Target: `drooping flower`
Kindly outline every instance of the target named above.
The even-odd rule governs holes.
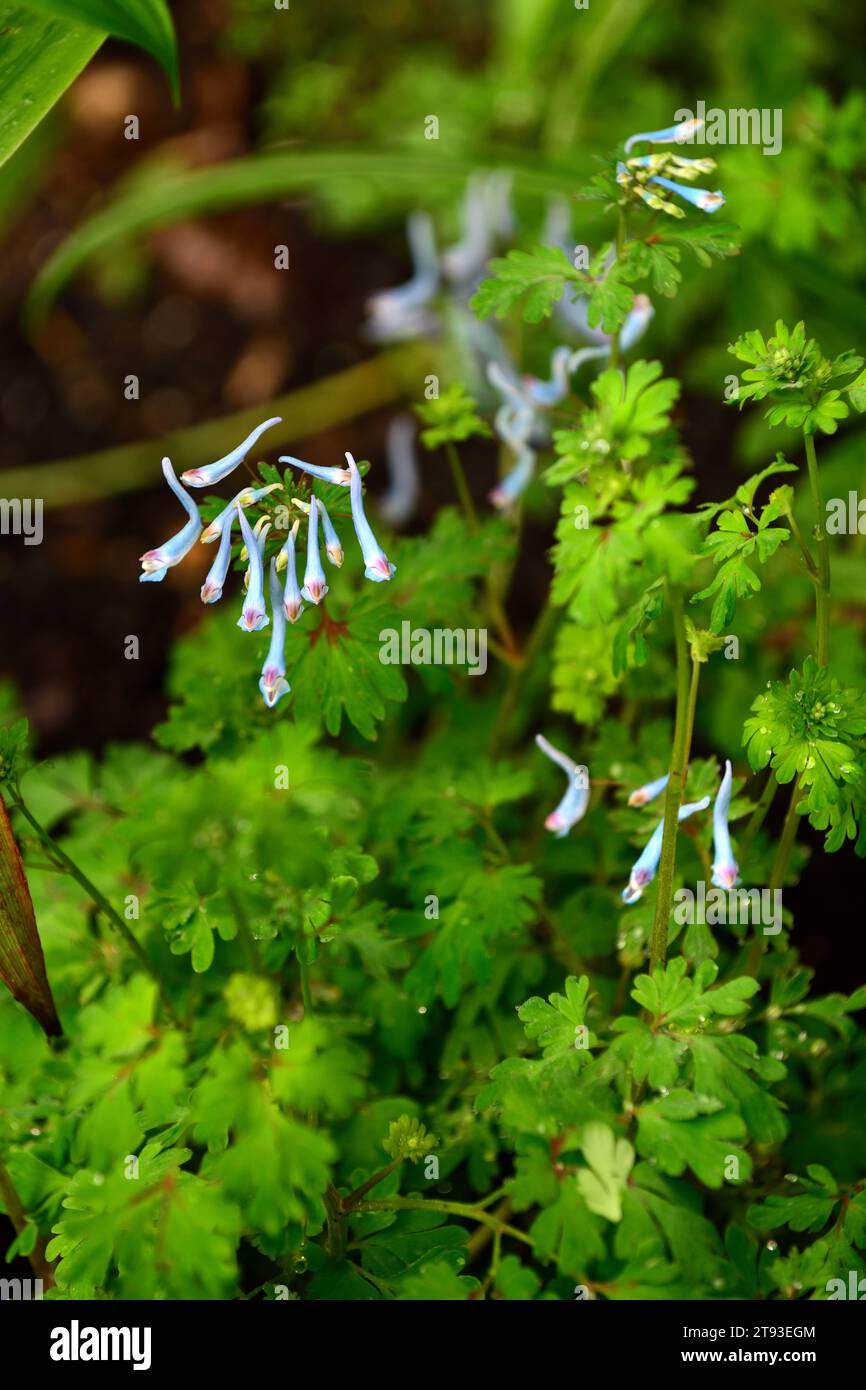
[[[303,588],[301,592],[304,598],[317,605],[329,591],[321,561],[318,538],[318,500],[314,495],[311,500],[308,524],[307,547],[307,557]]]
[[[308,464],[291,456],[280,456],[279,461],[288,464],[324,481],[337,485],[348,486],[351,480],[351,473],[349,469]]]
[[[401,413],[390,421],[386,431],[385,454],[388,476],[388,487],[379,501],[378,513],[390,526],[401,527],[413,516],[421,489],[419,464],[415,447],[415,436],[416,428],[414,420],[408,413]]]
[[[544,380],[530,376],[524,376],[524,387],[531,400],[542,407],[551,407],[564,399],[569,389],[569,380],[570,362],[573,355],[572,349],[567,346],[558,346],[553,350],[550,361],[550,379]]]
[[[197,505],[181,486],[177,479],[169,459],[163,457],[162,464],[163,473],[169,486],[183,506],[190,519],[184,527],[162,546],[144,553],[140,558],[143,572],[140,576],[140,582],[162,582],[168,569],[176,565],[186,556],[196,543],[202,530],[202,523]]]
[[[704,122],[701,118],[693,118],[679,123],[671,127],[652,132],[634,134],[627,139],[624,147],[627,154],[635,143],[643,142],[658,144],[683,143],[691,140],[703,126]]]
[[[218,551],[201,589],[201,598],[204,603],[209,604],[217,602],[221,597],[231,559],[232,532],[234,516],[230,516],[223,526]]]
[[[376,582],[383,582],[391,579],[397,568],[391,563],[376,539],[364,513],[361,477],[353,456],[347,452],[345,456],[348,464],[351,478],[350,487],[350,500],[353,522],[364,560],[366,577]]]
[[[407,219],[407,235],[414,272],[409,281],[398,287],[378,292],[369,298],[366,306],[369,316],[367,328],[368,335],[377,341],[402,340],[420,335],[436,327],[435,318],[427,309],[438,288],[440,276],[433,221],[427,213],[416,211]]]
[[[634,298],[633,306],[620,331],[619,342],[620,351],[629,351],[644,334],[654,314],[654,308],[650,299],[644,294],[637,294]]]
[[[712,213],[719,210],[726,202],[721,190],[712,191],[698,188],[692,188],[659,175],[655,175],[650,178],[649,183],[661,186],[677,195],[704,212]]]
[[[342,546],[339,538],[331,521],[325,506],[321,500],[317,498],[325,540],[326,554],[333,565],[338,568],[342,566],[344,557]]]
[[[291,687],[285,676],[285,649],[286,619],[283,607],[283,598],[276,570],[276,561],[273,557],[270,562],[269,587],[273,623],[270,647],[264,664],[259,682],[259,687],[267,707],[272,708],[282,696],[290,691]]]
[[[563,769],[568,779],[567,789],[559,804],[546,818],[544,826],[559,838],[564,837],[575,824],[580,821],[585,814],[589,803],[590,789],[588,770],[585,766],[579,765],[551,744],[541,735],[536,735],[535,742],[542,752]]]
[[[629,883],[622,893],[622,900],[628,904],[633,904],[639,900],[647,886],[655,876],[662,850],[664,827],[664,817],[659,822],[642,853],[631,869]],[[707,808],[711,799],[707,796],[696,802],[683,804],[678,810],[678,821],[681,822],[691,815]]]
[[[300,523],[297,519],[291,528],[277,562],[279,569],[279,559],[286,555],[286,578],[283,599],[283,606],[286,617],[293,624],[297,622],[303,611],[303,603],[300,589],[298,585],[296,567],[295,544]]]
[[[700,174],[710,172],[716,167],[713,159],[690,159],[673,152],[659,151],[617,162],[616,181],[653,209],[678,218],[686,215],[678,205],[662,197],[658,188],[673,193],[706,213],[713,213],[724,205],[725,199],[720,190],[693,189],[676,180],[692,180]],[[692,119],[660,131],[639,133],[630,137],[624,145],[627,154],[635,143],[678,144],[690,141],[703,124],[701,119]]]
[[[484,175],[475,175],[468,181],[463,206],[463,233],[459,242],[444,252],[442,258],[442,268],[447,278],[456,284],[464,285],[470,284],[485,271],[496,238],[511,231],[513,226],[510,199],[512,177],[506,170]]]
[[[200,539],[205,544],[209,544],[215,541],[221,536],[224,525],[228,520],[233,526],[238,506],[247,507],[255,503],[282,485],[278,483],[272,483],[257,489],[248,487],[237,493],[226,506],[202,532]]]
[[[594,347],[582,347],[572,352],[568,364],[569,375],[574,375],[585,362],[605,358],[610,355],[610,345]]]
[[[499,510],[507,510],[514,506],[531,481],[535,471],[537,455],[535,451],[527,446],[523,446],[519,451],[516,464],[509,472],[488,494],[488,499],[493,506]]]
[[[186,471],[182,475],[182,480],[192,487],[202,487],[214,485],[224,478],[240,464],[266,430],[281,422],[281,417],[273,417],[260,424],[236,448],[219,460],[207,466]]]
[[[236,624],[243,630],[250,632],[259,630],[268,624],[269,620],[266,610],[264,595],[264,571],[263,560],[264,538],[256,539],[242,508],[237,508],[242,535],[249,557],[249,583],[241,614]]]
[[[728,827],[728,820],[732,788],[732,769],[730,760],[726,760],[724,774],[714,803],[713,814],[714,862],[712,866],[712,882],[714,886],[727,889],[733,888],[739,881],[739,870],[733,855]]]
[[[510,471],[489,494],[489,501],[500,510],[513,506],[531,481],[535,469],[536,453],[531,442],[536,422],[538,408],[529,397],[522,383],[507,372],[497,362],[489,362],[487,370],[488,378],[503,400],[493,420],[498,437],[516,454],[516,462]]]
[[[631,793],[628,799],[628,805],[634,807],[640,807],[655,799],[667,786],[669,779],[669,773],[667,773],[655,780],[643,785]]]

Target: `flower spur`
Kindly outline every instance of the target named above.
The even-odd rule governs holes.
[[[714,886],[727,889],[733,888],[739,881],[739,869],[733,854],[728,827],[728,821],[732,788],[732,769],[730,760],[726,760],[724,774],[714,803],[713,814],[714,861],[712,867],[712,882]]]
[[[379,544],[367,520],[364,510],[361,477],[353,456],[347,452],[346,457],[351,477],[350,490],[350,500],[353,523],[364,561],[366,577],[376,582],[383,582],[391,579],[396,570]]]
[[[286,618],[283,606],[283,598],[276,568],[276,561],[273,557],[270,562],[269,581],[269,589],[273,624],[269,650],[261,674],[259,685],[266,706],[271,709],[285,693],[289,693],[291,687],[285,676],[285,652]]]
[[[264,548],[264,535],[257,540],[241,507],[237,507],[242,536],[249,555],[249,582],[247,594],[237,624],[242,630],[250,632],[259,630],[268,624],[269,620],[267,615],[263,590],[264,580],[263,552]]]
[[[183,528],[161,546],[146,552],[140,558],[143,572],[140,576],[140,582],[161,582],[169,568],[178,564],[194,546],[202,531],[202,523],[197,505],[181,486],[177,479],[168,457],[162,459],[163,473],[168,484],[188,514],[189,520]]]
[[[182,475],[182,480],[190,486],[198,488],[213,485],[222,480],[242,462],[264,432],[275,425],[281,423],[281,417],[272,417],[258,426],[231,452],[212,464],[186,471]]]
[[[588,807],[590,792],[588,769],[578,764],[552,745],[541,735],[536,735],[535,742],[539,749],[565,772],[568,779],[568,786],[559,804],[546,818],[544,826],[560,839],[569,833],[571,828],[583,818]]]
[[[659,822],[640,856],[631,869],[628,886],[622,891],[622,900],[628,904],[633,904],[639,900],[645,889],[655,876],[661,855],[664,831],[664,817]],[[699,811],[705,810],[709,805],[711,799],[707,796],[698,801],[680,806],[677,817],[679,823]]]

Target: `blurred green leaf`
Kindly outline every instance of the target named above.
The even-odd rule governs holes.
[[[86,26],[55,17],[33,13],[19,4],[0,4],[0,88],[4,96],[0,113],[0,164],[4,163],[25,140],[79,74],[102,43],[104,35]]]
[[[54,18],[69,21],[100,33],[99,42],[107,34],[137,45],[152,55],[164,69],[170,82],[173,99],[177,102],[179,92],[177,47],[171,15],[165,0],[24,0],[27,7]]]

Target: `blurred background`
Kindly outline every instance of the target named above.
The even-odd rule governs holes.
[[[332,462],[345,447],[374,464],[370,488],[381,487],[385,431],[396,410],[421,398],[429,344],[382,347],[364,333],[366,298],[410,275],[404,221],[414,207],[433,213],[442,245],[459,238],[462,193],[473,170],[503,167],[514,172],[515,245],[537,244],[553,196],[566,199],[574,240],[597,246],[604,236],[601,207],[574,199],[594,163],[630,133],[671,124],[676,109],[696,106],[782,109],[783,149],[772,158],[753,146],[717,146],[711,186],[725,190],[727,215],[743,229],[743,255],[705,271],[689,265],[679,298],[660,301],[640,355],[659,358],[685,385],[676,415],[696,464],[697,501],[730,495],[741,475],[798,443],[723,404],[727,344],[746,329],[802,319],[828,352],[866,348],[863,196],[866,102],[860,7],[801,0],[725,1],[701,8],[684,0],[591,0],[583,10],[564,0],[440,0],[436,6],[385,0],[363,10],[347,0],[293,0],[288,11],[258,0],[186,0],[172,7],[180,41],[182,101],[175,110],[161,69],[140,50],[108,40],[59,104],[2,171],[0,206],[0,495],[45,498],[45,540],[38,548],[4,536],[0,548],[4,617],[2,671],[33,724],[42,754],[145,736],[163,715],[165,671],[171,642],[202,620],[197,578],[182,566],[157,589],[139,584],[137,556],[177,528],[176,506],[162,484],[158,461],[167,450],[179,469],[216,458],[269,414],[284,416],[280,448],[317,462]],[[552,501],[530,500],[513,611],[517,630],[527,629],[547,590]],[[828,496],[866,485],[863,433],[854,422],[821,449]],[[732,731],[757,674],[776,674],[787,660],[788,636],[771,626],[757,635],[762,651],[713,717]],[[862,568],[841,564],[836,576],[853,639],[838,655],[842,679],[864,679]],[[447,473],[438,458],[425,465],[422,499],[408,530],[424,528],[451,491]],[[833,984],[851,971],[822,946],[821,880],[803,904],[817,915],[808,954]],[[471,486],[481,504],[496,474],[496,447],[482,440],[467,449]],[[542,371],[555,333],[548,325],[529,338],[521,365]],[[140,639],[139,661],[121,659],[128,634]],[[827,872],[857,872],[847,849]],[[289,247],[290,269],[274,272],[277,245]],[[138,139],[125,139],[130,114],[138,117]],[[139,379],[139,399],[128,399],[127,377]]]

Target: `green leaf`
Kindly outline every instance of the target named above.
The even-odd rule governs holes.
[[[162,66],[168,76],[173,98],[177,102],[179,93],[178,54],[173,22],[166,0],[25,0],[26,6],[48,16],[99,31],[97,46],[107,34],[143,48]]]
[[[720,1188],[725,1180],[727,1163],[732,1156],[738,1160],[740,1176],[744,1178],[751,1174],[751,1159],[738,1142],[747,1134],[740,1116],[721,1110],[719,1102],[708,1099],[700,1100],[685,1089],[678,1089],[656,1100],[640,1106],[638,1112],[639,1123],[636,1143],[638,1151],[647,1158],[654,1158],[663,1172],[677,1177],[689,1168],[702,1183],[711,1188]]]
[[[104,36],[83,25],[34,13],[22,4],[0,4],[0,88],[3,98],[0,114],[0,166],[21,145],[87,64],[102,43]]]
[[[476,404],[460,382],[449,385],[437,398],[417,404],[415,410],[425,427],[421,432],[421,438],[426,448],[432,450],[445,443],[461,442],[471,437],[491,437],[492,433],[489,426],[478,416]]]
[[[607,1125],[589,1124],[583,1132],[582,1148],[589,1168],[579,1170],[577,1178],[579,1189],[590,1211],[614,1222],[620,1221],[622,1214],[622,1198],[634,1161],[634,1150],[625,1138],[616,1139],[612,1130]]]
[[[479,317],[484,318],[494,314],[501,319],[524,294],[523,316],[525,321],[535,324],[551,314],[554,304],[563,296],[567,282],[585,283],[586,277],[583,272],[576,270],[561,248],[539,246],[530,251],[512,250],[505,257],[492,259],[488,268],[494,273],[482,282],[469,304]]]

